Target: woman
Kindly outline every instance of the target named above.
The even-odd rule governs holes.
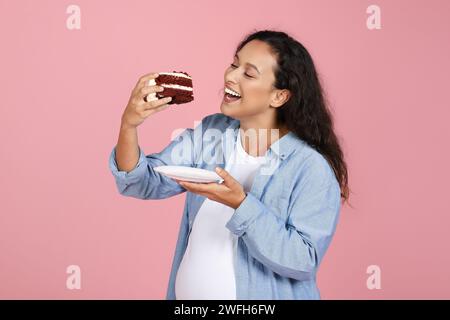
[[[123,115],[118,143],[110,155],[109,163],[119,191],[122,195],[145,199],[162,199],[188,191],[171,271],[166,299],[321,299],[316,283],[316,273],[336,229],[341,202],[348,199],[347,170],[337,138],[333,130],[332,117],[326,106],[318,77],[311,56],[300,43],[285,33],[265,30],[248,35],[237,48],[233,63],[225,70],[225,87],[240,95],[238,100],[232,101],[224,97],[220,113],[206,116],[197,127],[185,130],[161,152],[145,155],[138,145],[136,127],[150,115],[166,108],[168,100],[144,102],[142,98],[158,89],[144,85],[155,75],[144,76],[138,83]],[[198,183],[178,181],[159,174],[152,169],[161,165],[183,165],[216,171],[223,179],[223,183]],[[215,139],[210,138],[211,132],[216,133]]]

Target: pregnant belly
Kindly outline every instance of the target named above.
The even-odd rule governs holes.
[[[177,300],[198,299],[226,299],[231,300],[236,299],[236,291],[234,261],[234,240],[228,244],[215,245],[211,243],[198,246],[191,246],[191,242],[189,243],[177,273],[175,285],[175,292]]]

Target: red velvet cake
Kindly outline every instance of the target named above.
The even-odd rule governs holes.
[[[154,79],[149,80],[148,85],[156,85],[164,87],[164,91],[150,94],[145,98],[146,101],[150,101],[166,97],[172,97],[172,100],[167,104],[181,104],[190,102],[194,100],[193,93],[193,89],[192,78],[185,72],[178,72],[175,71],[171,72],[158,72],[159,76]]]

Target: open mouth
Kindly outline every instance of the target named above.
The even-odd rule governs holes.
[[[223,101],[226,103],[231,103],[236,102],[241,99],[241,96],[237,93],[227,88],[225,88],[224,93],[224,97]]]

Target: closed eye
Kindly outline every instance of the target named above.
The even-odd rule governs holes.
[[[246,76],[250,78],[255,78],[246,73],[244,73]],[[235,68],[239,67],[233,64],[229,65],[234,68]]]

